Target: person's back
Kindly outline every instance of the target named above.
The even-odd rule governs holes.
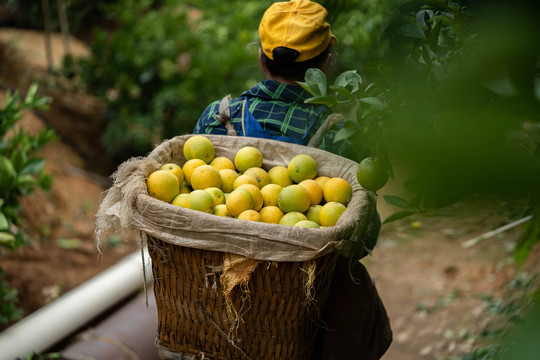
[[[311,95],[298,85],[297,81],[304,81],[306,70],[316,67],[326,73],[332,58],[332,47],[337,41],[325,19],[327,12],[320,4],[306,0],[292,0],[287,2],[277,2],[270,6],[264,14],[259,27],[261,42],[259,57],[261,69],[267,75],[265,79],[236,98],[216,100],[208,106],[202,114],[194,130],[195,134],[209,134],[247,136],[272,139],[305,145],[316,132],[330,113],[325,106],[304,103]],[[392,340],[392,334],[384,306],[368,273],[359,261],[339,257],[326,306],[322,311],[329,329],[322,329],[317,344],[317,358],[322,360],[339,358],[338,353],[346,357],[365,360],[378,359],[386,352]],[[334,144],[332,134],[328,132],[318,147],[344,156],[348,146],[344,141]],[[369,251],[375,246],[380,226],[380,219],[375,211],[371,226],[372,230],[366,242],[370,244]],[[359,286],[350,279],[350,274],[361,280]],[[346,314],[341,313],[344,307],[348,309]]]

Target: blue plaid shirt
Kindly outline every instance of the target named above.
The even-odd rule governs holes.
[[[255,86],[241,94],[241,96],[230,101],[231,122],[238,135],[242,134],[242,108],[244,99],[248,99],[248,109],[264,130],[275,136],[284,136],[296,138],[305,146],[329,114],[328,110],[324,105],[307,104],[303,102],[312,95],[299,86],[283,84],[273,80],[263,80]],[[195,134],[209,134],[226,135],[228,130],[215,118],[219,111],[220,100],[216,100],[205,109],[198,121],[194,130]],[[333,144],[333,132],[329,131],[322,140],[319,148],[338,154],[344,154],[346,147],[344,142]]]

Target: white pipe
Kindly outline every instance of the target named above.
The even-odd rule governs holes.
[[[0,360],[13,360],[17,358],[25,358],[29,354],[33,352],[40,354],[45,351],[118,302],[137,291],[144,283],[141,251],[137,251],[127,256],[111,267],[63,295],[54,301],[29,315],[0,333]],[[144,259],[147,283],[152,281],[151,262],[145,247],[144,252]]]

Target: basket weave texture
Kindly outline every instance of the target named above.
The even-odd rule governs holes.
[[[157,239],[151,239],[148,243],[152,260],[155,283],[154,288],[157,304],[159,322],[157,344],[162,358],[171,359],[181,358],[178,354],[200,358],[217,360],[244,359],[276,360],[280,359],[301,360],[310,359],[317,332],[322,324],[318,312],[324,304],[334,268],[335,254],[330,254],[312,261],[280,263],[261,262],[251,274],[246,287],[238,286],[234,288],[231,297],[240,317],[236,331],[230,332],[234,322],[227,313],[224,292],[219,280],[222,270],[224,253],[177,246]],[[307,269],[310,265],[316,269],[313,291],[315,299],[307,300],[306,293]]]

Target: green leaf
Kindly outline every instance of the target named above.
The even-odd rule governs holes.
[[[5,230],[9,230],[9,222],[5,214],[1,212],[0,213],[0,231]]]
[[[425,39],[426,38],[424,32],[418,24],[404,24],[396,30],[398,34],[402,35],[402,36],[421,39]]]
[[[351,93],[357,92],[359,88],[362,83],[362,79],[360,75],[358,74],[357,74],[356,70],[350,70],[344,72],[338,76],[334,83],[335,86],[346,88],[346,87],[351,85],[352,89]]]
[[[299,82],[300,85],[314,96],[326,96],[327,90],[327,81],[326,76],[322,70],[315,68],[311,68],[306,71],[305,82]]]
[[[14,235],[11,234],[6,232],[0,232],[0,245],[10,249],[12,249],[16,240]]]
[[[439,36],[441,28],[441,21],[436,21],[433,26],[427,37],[427,41],[431,49],[437,49],[438,45]]]
[[[386,202],[390,205],[406,209],[411,209],[411,207],[408,201],[400,197],[391,195],[384,195],[383,197]]]
[[[32,83],[29,88],[24,101],[25,104],[30,104],[34,102],[34,99],[37,93],[38,88],[38,84],[36,83]]]
[[[427,7],[428,6],[430,9],[442,11],[448,11],[449,9],[449,7],[446,1],[444,0],[423,0],[423,1]]]
[[[413,215],[417,213],[416,211],[407,210],[403,210],[395,213],[386,218],[383,222],[383,224],[387,224],[387,223],[401,219],[405,217]]]
[[[336,105],[337,103],[335,97],[329,96],[314,96],[316,97],[312,97],[305,100],[305,103],[322,104],[329,106]]]
[[[37,174],[43,170],[46,162],[46,158],[33,158],[29,160],[19,174],[24,175],[32,174]]]
[[[352,93],[347,89],[343,87],[339,86],[331,85],[330,84],[329,89],[333,91],[337,94],[343,95],[348,99],[352,99],[353,97]]]
[[[363,97],[365,98],[361,98],[359,101],[365,104],[369,105],[374,108],[377,109],[381,110],[385,108],[385,104],[378,98],[374,97]]]
[[[334,136],[334,143],[343,140],[347,139],[354,136],[358,133],[359,129],[355,122],[347,121],[341,129],[337,131],[335,135]]]

